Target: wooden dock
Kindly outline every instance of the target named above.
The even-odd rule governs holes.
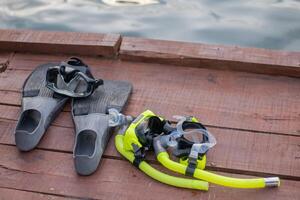
[[[271,51],[271,50],[188,43],[126,37],[111,35],[83,33],[50,32],[23,30],[0,30],[0,169],[0,199],[146,199],[191,199],[212,200],[269,199],[276,200],[287,199],[300,200],[300,52]],[[281,187],[277,189],[248,190],[224,188],[211,184],[208,192],[175,188],[157,182],[146,176],[118,154],[111,139],[96,173],[88,177],[83,177],[76,175],[73,164],[72,151],[74,140],[74,131],[69,104],[53,123],[36,149],[28,153],[20,153],[15,146],[13,133],[20,110],[21,91],[22,85],[28,75],[37,65],[48,62],[64,60],[71,55],[79,56],[91,67],[95,77],[114,80],[126,80],[133,83],[134,89],[124,113],[136,116],[147,108],[170,119],[175,114],[197,116],[216,137],[218,143],[208,154],[207,169],[233,177],[276,176],[282,177]],[[155,167],[159,168],[158,162],[153,157],[149,160]]]

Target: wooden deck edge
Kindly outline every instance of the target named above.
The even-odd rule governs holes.
[[[300,52],[291,52],[252,48],[245,48],[229,46],[182,42],[168,41],[129,37],[122,37],[117,34],[82,33],[74,32],[60,32],[44,31],[22,30],[10,30],[0,29],[0,51],[61,54],[78,55],[101,56],[113,58],[119,58],[123,60],[185,66],[227,70],[243,71],[248,72],[275,75],[279,75],[295,77],[300,77]]]
[[[176,65],[207,68],[217,69],[242,71],[256,73],[287,76],[296,77],[300,77],[300,52],[292,52],[269,50],[265,49],[236,47],[232,46],[214,45],[195,43],[168,41],[127,37],[123,37],[119,53],[122,60],[145,62]]]
[[[119,34],[107,34],[89,33],[67,32],[40,31],[26,30],[10,30],[0,29],[0,50],[7,51],[37,53],[65,54],[74,55],[78,54],[79,55],[102,56],[109,57],[115,57],[117,54],[120,45],[121,37]]]

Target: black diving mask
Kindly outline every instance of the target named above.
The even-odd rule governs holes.
[[[89,77],[86,73],[84,73],[76,68],[76,64],[75,66],[73,66],[69,64],[65,65],[63,63],[59,66],[55,66],[51,67],[47,70],[46,81],[46,86],[50,89],[59,94],[71,97],[77,98],[81,98],[90,96],[98,86],[103,84],[103,80],[99,79],[99,80]]]

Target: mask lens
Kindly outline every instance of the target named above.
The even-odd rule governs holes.
[[[81,76],[78,75],[74,80],[74,84],[75,86],[73,92],[76,93],[80,93],[78,94],[84,93],[86,94],[91,92],[91,88],[87,81]]]
[[[198,130],[196,129],[186,129],[185,132],[186,133],[182,136],[186,139],[191,142],[198,143],[202,143],[203,139],[203,132],[202,134],[200,130],[199,132],[199,128]]]

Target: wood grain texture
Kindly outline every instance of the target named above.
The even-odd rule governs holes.
[[[37,150],[27,153],[21,153],[17,151],[15,147],[0,145],[0,153],[8,156],[0,157],[1,162],[0,171],[0,187],[7,187],[24,190],[82,198],[109,199],[191,199],[191,198],[216,200],[221,199],[265,199],[270,198],[275,199],[297,199],[300,194],[298,189],[300,182],[283,180],[282,185],[279,189],[253,190],[242,190],[219,187],[211,184],[209,192],[194,191],[170,187],[155,181],[148,177],[132,166],[129,162],[121,160],[102,159],[99,169],[92,176],[86,177],[81,177],[76,174],[73,168],[72,154],[54,152],[50,152],[42,150]],[[227,174],[225,175],[238,176],[233,174]],[[157,168],[161,168],[154,165]]]
[[[54,53],[86,55],[99,55],[111,57],[118,55],[125,60],[148,62],[187,66],[228,70],[234,70],[267,74],[300,77],[300,52],[290,52],[253,48],[244,48],[232,46],[214,45],[169,41],[127,37],[121,39],[121,35],[113,34],[78,33],[70,32],[59,32],[24,30],[10,30],[0,29],[0,50],[5,50],[23,52],[45,53],[49,54]]]
[[[208,157],[207,165],[209,169],[228,172],[232,172],[236,171],[240,173],[253,175],[264,176],[271,174],[289,179],[300,180],[300,158],[299,160],[300,150],[299,146],[300,142],[300,137],[277,135],[246,132],[230,130],[225,130],[218,128],[208,128],[215,136],[218,142],[218,144],[209,152]],[[74,142],[74,127],[61,127],[53,125],[49,128],[44,137],[38,146],[41,149],[52,150],[72,153]],[[2,134],[0,138],[0,143],[5,144],[14,145],[14,137],[13,132],[16,122],[5,120],[0,120],[0,129],[2,130]],[[121,158],[117,152],[114,145],[114,135],[110,140],[108,145],[104,154],[107,157],[114,157]],[[155,159],[150,156],[150,160],[155,161]],[[57,120],[61,120],[60,116]]]
[[[39,193],[23,191],[19,190],[4,188],[0,188],[0,200],[21,200],[19,199],[26,200],[60,200],[73,199],[75,198],[66,197],[62,197],[51,195]]]
[[[1,114],[0,119],[17,121],[16,120],[18,119],[21,109],[20,107],[12,106],[8,106],[0,104],[0,112]],[[72,118],[70,113],[68,112],[61,112],[58,116],[52,123],[54,125],[64,127],[68,127],[72,128],[73,126]]]
[[[2,50],[22,52],[46,53],[49,54],[53,53],[74,54],[104,56],[112,57],[116,55],[120,44],[120,35],[116,34],[104,34],[88,33],[66,32],[35,31],[31,30],[8,30],[0,29],[0,49]]]
[[[300,79],[296,78],[253,74],[241,72],[214,70],[212,69],[225,69],[299,77],[299,53],[228,47],[137,39],[135,45],[129,38],[125,38],[121,52],[121,60],[109,60],[86,56],[81,57],[91,66],[95,77],[116,80],[126,80],[133,83],[134,90],[124,113],[135,116],[146,109],[150,109],[170,119],[173,114],[194,115],[207,124],[218,140],[218,145],[208,153],[208,169],[234,177],[244,177],[244,174],[260,176],[277,175],[291,180],[283,180],[280,189],[252,190],[242,190],[219,187],[212,184],[208,193],[170,187],[155,181],[143,174],[122,158],[115,149],[113,139],[110,140],[99,168],[94,175],[87,177],[78,176],[74,170],[72,154],[74,139],[74,129],[68,105],[52,124],[36,149],[28,153],[20,153],[14,145],[14,130],[20,109],[20,92],[24,81],[31,71],[39,64],[67,59],[67,55],[49,55],[16,53],[0,75],[0,167],[0,199],[59,199],[63,198],[96,199],[203,199],[211,200],[248,199],[299,199],[300,175]],[[29,31],[0,31],[0,49],[17,51],[80,55],[107,56],[111,57],[117,55],[121,37],[115,35]],[[10,54],[0,53],[0,63],[5,62]],[[168,64],[147,64],[136,61],[160,63]],[[148,160],[157,164],[151,154]],[[123,59],[132,59],[136,62],[128,62]]]
[[[247,130],[292,135],[300,135],[300,79],[294,78],[254,74],[242,72],[235,72],[195,68],[167,65],[149,64],[134,62],[117,61],[87,57],[82,57],[91,67],[95,77],[116,80],[126,80],[132,82],[134,88],[125,112],[134,116],[136,116],[145,109],[150,109],[157,113],[170,119],[176,114],[187,115],[193,115],[201,119],[204,124],[215,126]],[[13,105],[20,105],[17,92],[20,91],[24,81],[33,69],[39,64],[55,60],[55,56],[39,55],[16,54],[9,67],[5,73],[0,74],[0,94],[10,93],[5,97],[0,99],[0,103],[11,103]],[[58,57],[57,60],[61,60],[64,58]],[[13,94],[11,98],[9,94]]]
[[[120,49],[120,55],[121,59],[125,60],[158,63],[175,65],[199,67],[204,68],[241,71],[277,75],[283,75],[287,76],[300,77],[300,52],[290,52],[253,48],[244,48],[233,46],[215,45],[181,42],[147,39],[131,37],[123,37]]]

